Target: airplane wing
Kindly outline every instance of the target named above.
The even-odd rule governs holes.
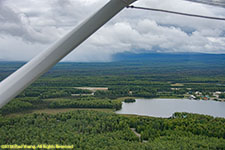
[[[200,3],[209,5],[222,7],[225,8],[225,0],[185,0],[187,1]]]

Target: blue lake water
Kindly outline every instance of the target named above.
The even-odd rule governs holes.
[[[122,114],[131,114],[147,116],[160,117],[166,118],[171,117],[173,113],[178,112],[184,112],[201,114],[208,115],[216,117],[221,117],[225,118],[225,102],[211,101],[196,100],[180,99],[136,99],[136,102],[132,103],[123,103],[122,107],[123,108],[115,113]]]

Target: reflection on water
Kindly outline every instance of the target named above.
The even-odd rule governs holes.
[[[165,118],[170,117],[171,117],[173,113],[178,112],[185,112],[203,114],[212,116],[217,117],[221,117],[225,118],[225,102],[209,101],[200,101],[184,99],[136,99],[136,103],[123,103],[122,107],[123,108],[115,113],[122,114],[132,114],[148,116],[161,117]]]

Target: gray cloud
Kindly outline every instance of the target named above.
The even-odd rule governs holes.
[[[110,61],[112,55],[116,53],[130,51],[137,52],[141,52],[140,50],[159,52],[193,52],[216,53],[225,53],[225,31],[225,22],[193,18],[160,13],[144,11],[139,11],[130,9],[126,9],[108,23],[74,52],[68,56],[63,60],[70,61]],[[8,0],[1,3],[0,8],[0,58],[3,57],[18,60],[24,59],[22,55],[11,56],[9,52],[20,52],[26,55],[25,60],[29,59],[45,48],[48,47],[78,24],[97,10],[105,3],[105,0],[56,0],[44,1],[26,0],[20,1]],[[191,13],[221,17],[225,17],[225,9],[181,0],[161,0],[163,1],[153,0],[149,1],[143,0],[139,0],[136,5],[149,7],[160,8]],[[10,45],[14,41],[14,46]]]
[[[55,30],[51,32],[51,27],[47,27],[40,30],[35,29],[30,23],[29,17],[24,13],[21,12],[8,6],[6,3],[6,1],[2,1],[0,7],[0,33],[17,37],[24,39],[25,42],[29,42],[34,43],[38,42],[39,43],[48,43],[54,40],[55,40]],[[44,34],[44,30],[45,31],[48,30],[49,32],[48,34]]]

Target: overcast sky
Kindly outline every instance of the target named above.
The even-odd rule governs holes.
[[[148,51],[151,52],[170,52],[174,53],[181,52],[224,53],[225,53],[225,21],[218,21],[193,18],[168,14],[130,9],[125,9],[91,37],[72,53],[63,60],[66,61],[110,61],[113,54],[121,52],[132,52],[139,53]],[[72,29],[82,21],[103,6],[108,1],[104,0],[0,0],[0,60],[29,60],[42,51],[49,47]],[[225,8],[215,7],[190,2],[182,0],[140,0],[134,5],[166,9],[190,13],[220,17],[225,17]]]

